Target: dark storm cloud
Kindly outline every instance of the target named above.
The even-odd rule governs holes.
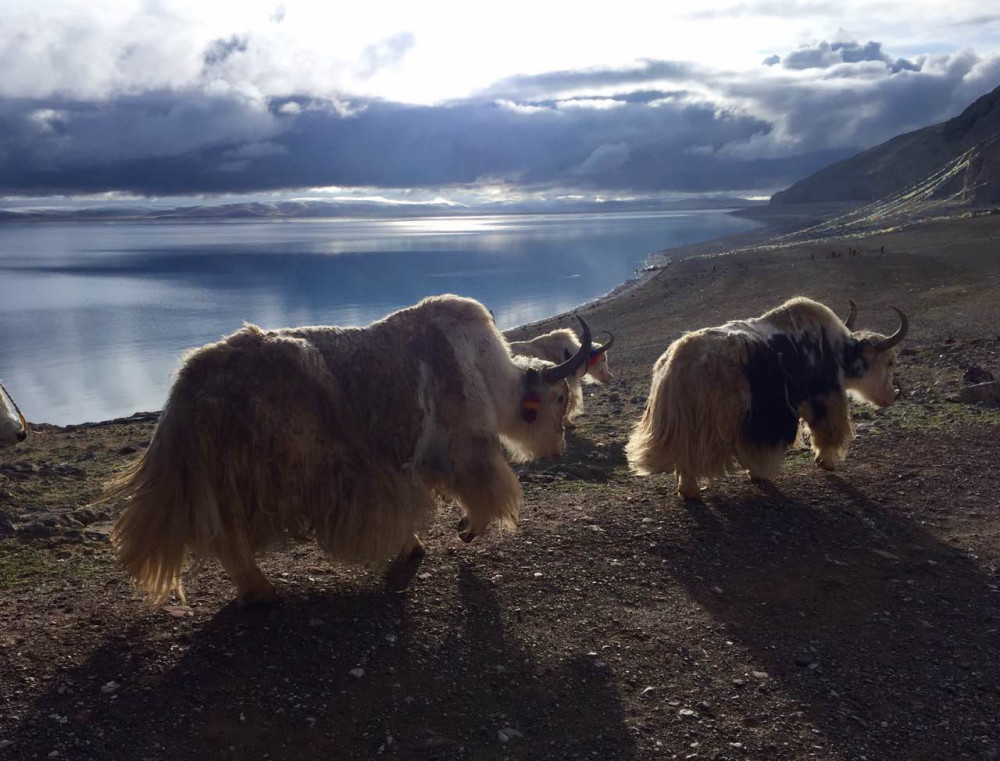
[[[563,93],[600,88],[612,88],[636,85],[650,82],[683,81],[697,75],[698,67],[684,62],[644,60],[633,66],[612,68],[557,71],[536,75],[517,75],[503,79],[483,91],[483,97],[525,99],[529,100],[551,97]]]
[[[862,45],[854,41],[833,42],[821,41],[815,44],[798,48],[785,56],[783,65],[790,69],[827,68],[842,63],[856,63],[866,61],[876,61],[889,62],[889,59],[881,49],[881,43],[872,41]]]
[[[239,52],[246,52],[248,44],[248,37],[244,35],[242,36],[234,35],[227,39],[217,39],[211,42],[207,47],[203,58],[205,66],[208,67],[221,63],[234,53]]]
[[[1000,82],[1000,56],[983,61],[971,53],[920,57],[903,67],[891,62],[878,43],[834,43],[822,50],[840,60],[828,68],[789,69],[772,67],[748,74],[713,74],[682,63],[648,60],[627,68],[561,72],[505,79],[490,90],[490,95],[430,107],[356,98],[336,102],[303,96],[264,100],[227,92],[161,91],[91,102],[58,98],[0,100],[0,194],[45,195],[124,191],[147,195],[250,192],[326,186],[400,188],[439,188],[504,182],[528,189],[562,188],[634,192],[698,192],[778,188],[848,154],[898,134],[951,116]],[[383,63],[408,49],[403,37],[372,58]],[[213,56],[225,56],[239,50],[239,40],[220,43]]]

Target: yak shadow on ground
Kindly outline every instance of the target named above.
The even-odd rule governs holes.
[[[240,609],[230,604],[205,623],[190,619],[173,620],[160,612],[122,632],[93,652],[82,666],[65,671],[36,702],[11,739],[21,757],[44,756],[57,749],[63,758],[123,759],[310,758],[493,758],[512,755],[522,758],[632,758],[635,754],[613,684],[591,678],[593,667],[577,658],[538,661],[527,644],[505,635],[505,619],[518,613],[503,610],[490,582],[471,565],[461,565],[445,589],[425,593],[455,600],[447,611],[428,603],[427,596],[360,591],[286,597],[276,606]]]
[[[973,557],[947,545],[896,509],[884,492],[856,486],[837,474],[823,474],[817,479],[789,479],[768,495],[743,489],[737,499],[708,493],[704,502],[686,504],[692,536],[663,554],[668,575],[680,581],[696,602],[726,626],[727,635],[748,650],[752,668],[768,675],[763,682],[751,677],[741,689],[779,689],[796,700],[816,732],[817,746],[849,758],[888,759],[997,758],[1000,751],[1000,649],[1000,600],[995,579]]]

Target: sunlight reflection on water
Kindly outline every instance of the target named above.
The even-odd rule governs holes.
[[[304,324],[364,325],[430,294],[452,292],[476,298],[492,308],[503,328],[541,319],[593,299],[625,280],[656,250],[747,230],[755,224],[717,211],[651,214],[553,215],[382,220],[337,220],[0,225],[0,376],[31,421],[65,423],[105,419],[162,406],[171,377],[184,351],[238,329],[245,320],[270,327]]]

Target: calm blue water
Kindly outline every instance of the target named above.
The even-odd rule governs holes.
[[[30,421],[64,424],[112,418],[161,407],[182,352],[238,329],[245,320],[268,327],[311,324],[364,325],[427,295],[450,292],[477,298],[493,310],[504,328],[540,319],[598,297],[631,276],[653,251],[745,231],[756,224],[715,211],[697,212],[365,220],[114,223],[0,225],[0,376]]]

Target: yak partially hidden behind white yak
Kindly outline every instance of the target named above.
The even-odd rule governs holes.
[[[654,365],[650,394],[643,415],[625,447],[631,469],[640,475],[677,470],[679,494],[687,498],[699,498],[701,482],[744,467],[754,480],[769,481],[776,476],[788,447],[796,440],[801,419],[808,427],[817,465],[833,471],[842,460],[853,434],[847,391],[880,406],[891,406],[895,398],[893,371],[896,347],[908,332],[908,318],[896,308],[901,325],[890,338],[868,331],[852,332],[857,309],[852,301],[849,318],[843,323],[828,307],[800,296],[758,318],[731,322],[719,327],[690,332],[675,341]]]
[[[27,438],[28,427],[24,417],[13,398],[9,395],[4,387],[0,383],[0,449],[13,446]]]
[[[583,412],[582,382],[591,382],[603,385],[611,382],[614,377],[608,362],[608,353],[614,342],[614,335],[607,331],[609,338],[605,344],[593,343],[587,362],[572,375],[567,378],[570,390],[570,399],[565,422],[568,428],[575,427],[575,421]],[[566,361],[580,350],[581,341],[573,330],[567,328],[557,329],[529,340],[510,343],[511,351],[516,355],[534,357],[556,363],[560,363]]]
[[[435,493],[454,498],[463,512],[462,539],[469,541],[495,521],[513,528],[522,499],[521,486],[505,460],[504,447],[517,460],[560,455],[565,447],[563,419],[568,401],[567,378],[586,362],[591,347],[588,327],[577,355],[559,366],[537,360],[512,361],[507,344],[484,307],[474,300],[448,295],[426,299],[364,328],[308,327],[265,331],[250,325],[216,343],[194,350],[185,358],[151,442],[141,458],[112,484],[109,496],[132,497],[111,535],[125,569],[148,591],[155,605],[180,588],[180,574],[190,551],[197,558],[217,557],[236,585],[241,603],[273,600],[276,589],[257,566],[254,556],[285,539],[314,540],[335,560],[373,565],[395,558],[386,580],[399,589],[411,579],[424,552],[419,537],[435,507]]]

